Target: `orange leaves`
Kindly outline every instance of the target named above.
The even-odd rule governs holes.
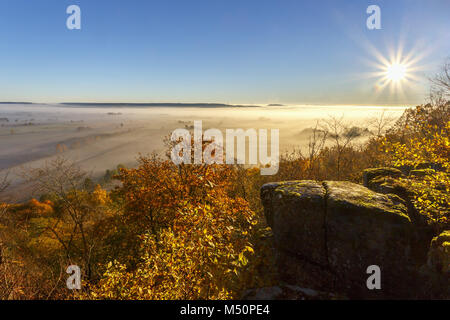
[[[140,228],[144,231],[151,227],[155,232],[161,228],[169,226],[176,216],[179,209],[184,207],[188,203],[197,203],[206,204],[211,203],[213,199],[220,199],[225,196],[231,185],[232,169],[225,165],[183,165],[177,166],[169,161],[164,161],[155,157],[140,157],[139,162],[139,167],[135,169],[122,169],[118,177],[123,185],[114,191],[114,197],[118,197],[123,200],[127,217],[132,221],[140,220]]]
[[[41,202],[35,199],[31,199],[28,203],[16,205],[8,205],[9,216],[12,217],[18,221],[25,221],[31,218],[40,217],[46,217],[52,215],[54,212],[53,206],[55,205],[50,201],[48,200]]]
[[[235,297],[246,284],[240,277],[247,272],[250,258],[254,253],[251,241],[253,227],[256,223],[254,212],[250,210],[247,202],[241,198],[229,196],[235,173],[232,168],[226,165],[183,165],[177,166],[168,161],[163,161],[154,157],[150,158],[141,157],[139,167],[135,169],[122,169],[118,177],[122,183],[122,187],[115,189],[113,197],[122,199],[125,211],[123,215],[127,225],[134,224],[137,232],[142,234],[140,248],[141,256],[136,268],[131,271],[123,265],[109,265],[105,276],[93,292],[94,298],[139,299],[222,299]]]

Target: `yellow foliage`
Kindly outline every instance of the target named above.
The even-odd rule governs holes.
[[[421,134],[416,134],[409,137],[403,142],[394,142],[386,141],[385,144],[386,151],[391,157],[392,164],[399,167],[406,166],[413,169],[425,165],[430,167],[424,176],[412,176],[402,180],[405,185],[414,192],[414,197],[413,201],[416,208],[420,212],[427,215],[437,226],[439,231],[449,227],[450,205],[450,143],[449,139],[450,133],[450,120],[441,129],[434,125],[429,125],[423,124],[420,130]]]

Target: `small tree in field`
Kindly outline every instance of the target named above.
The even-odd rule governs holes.
[[[341,179],[341,172],[343,164],[344,158],[345,153],[351,145],[351,142],[358,137],[358,134],[352,130],[349,126],[344,123],[343,116],[339,118],[331,116],[328,120],[324,120],[322,126],[323,130],[327,133],[327,137],[333,142],[330,152],[335,154],[336,177],[337,181]]]

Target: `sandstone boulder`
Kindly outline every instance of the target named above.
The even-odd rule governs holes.
[[[322,184],[314,181],[295,181],[281,183],[264,185],[261,190],[262,194],[263,204],[266,208],[265,213],[268,223],[271,227],[273,232],[276,245],[280,250],[303,255],[316,263],[323,265],[327,265],[325,238],[325,202],[324,200],[326,191]]]
[[[450,230],[447,230],[432,239],[429,249],[427,263],[421,270],[421,277],[424,281],[425,285],[421,289],[427,293],[430,298],[441,298],[450,299]]]
[[[370,182],[375,179],[377,178],[381,178],[390,177],[394,178],[402,176],[402,171],[398,169],[394,168],[387,167],[384,167],[380,168],[373,168],[365,169],[363,172],[363,185],[367,187],[368,187]]]
[[[445,275],[450,276],[450,230],[448,230],[443,232],[432,240],[429,253],[428,262],[429,266],[438,272]]]
[[[267,220],[273,231],[277,264],[281,280],[294,285],[306,286],[320,290],[335,292],[356,298],[404,298],[413,297],[416,291],[411,289],[417,285],[415,276],[416,266],[423,264],[426,258],[413,256],[411,248],[414,244],[414,226],[409,217],[404,201],[395,195],[377,193],[363,186],[347,182],[292,181],[264,185],[261,190],[261,196]],[[382,289],[373,291],[367,288],[366,281],[369,275],[365,272],[370,265],[378,265],[382,273]]]
[[[388,297],[400,292],[407,293],[411,284],[408,279],[410,275],[409,266],[414,263],[411,260],[411,248],[413,237],[413,230],[411,221],[407,214],[407,208],[395,197],[374,192],[362,186],[348,182],[324,182],[327,191],[326,204],[326,222],[327,250],[329,265],[335,276],[335,289],[346,292],[351,295],[358,297],[367,297],[379,295],[383,297]],[[376,265],[380,267],[382,273],[381,282],[382,291],[378,292],[368,291],[366,284],[367,275],[366,270],[371,265]],[[404,281],[407,288],[398,282]]]
[[[242,299],[247,300],[323,300],[338,299],[342,299],[342,298],[329,293],[324,292],[320,292],[312,289],[299,287],[300,286],[289,285],[288,284],[276,286],[251,289],[245,292]]]
[[[416,235],[421,239],[417,239],[424,245],[419,249],[423,254],[428,248],[429,242],[431,239],[433,231],[431,227],[432,222],[428,216],[417,211],[414,206],[412,200],[414,197],[414,191],[411,189],[406,176],[402,175],[401,171],[395,168],[371,168],[363,171],[363,176],[364,186],[376,192],[386,194],[391,197],[394,195],[398,196],[406,206],[408,211],[408,215],[416,228],[422,229]],[[431,169],[421,169],[419,170],[413,170],[407,173],[410,177],[427,175],[434,171]],[[398,178],[403,178],[403,181],[402,181]]]

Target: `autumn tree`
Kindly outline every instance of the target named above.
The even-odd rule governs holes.
[[[45,216],[36,217],[29,222],[38,236],[34,241],[39,241],[39,246],[35,246],[36,250],[52,251],[56,254],[61,253],[62,266],[70,264],[79,264],[88,280],[93,276],[93,259],[101,248],[100,241],[103,235],[102,221],[108,217],[111,213],[107,206],[109,199],[107,193],[98,186],[92,191],[85,189],[87,174],[73,163],[63,158],[56,158],[41,168],[24,170],[22,175],[34,186],[34,192],[51,200],[53,213]]]
[[[327,133],[327,137],[332,141],[332,146],[327,148],[327,150],[322,150],[321,156],[327,155],[328,159],[335,163],[335,168],[332,166],[330,161],[327,164],[327,171],[335,170],[335,179],[340,180],[342,176],[342,171],[345,159],[345,153],[350,150],[352,141],[358,137],[360,134],[348,126],[345,122],[343,116],[339,118],[330,115],[330,119],[323,120],[322,126],[322,130]]]
[[[435,106],[441,106],[446,104],[450,99],[450,57],[448,57],[442,65],[440,71],[433,76],[430,80],[431,82],[430,99],[431,103]]]
[[[400,180],[406,187],[414,193],[413,202],[415,207],[421,214],[426,215],[431,222],[436,228],[438,232],[450,228],[450,119],[444,128],[440,128],[436,125],[425,123],[421,124],[420,134],[410,135],[405,139],[401,141],[392,141],[386,138],[385,145],[385,150],[390,156],[392,165],[398,167],[405,167],[412,171],[408,178]]]
[[[257,275],[258,255],[254,253],[254,240],[257,233],[257,217],[244,199],[238,196],[232,196],[236,174],[236,170],[232,166],[219,164],[179,165],[155,156],[146,157],[140,156],[138,168],[132,169],[121,169],[118,178],[121,184],[110,196],[123,207],[123,221],[129,232],[127,240],[130,244],[134,239],[137,261],[130,260],[112,261],[108,264],[104,277],[98,284],[93,286],[89,297],[111,299],[212,299],[237,297],[245,287],[262,280]]]

